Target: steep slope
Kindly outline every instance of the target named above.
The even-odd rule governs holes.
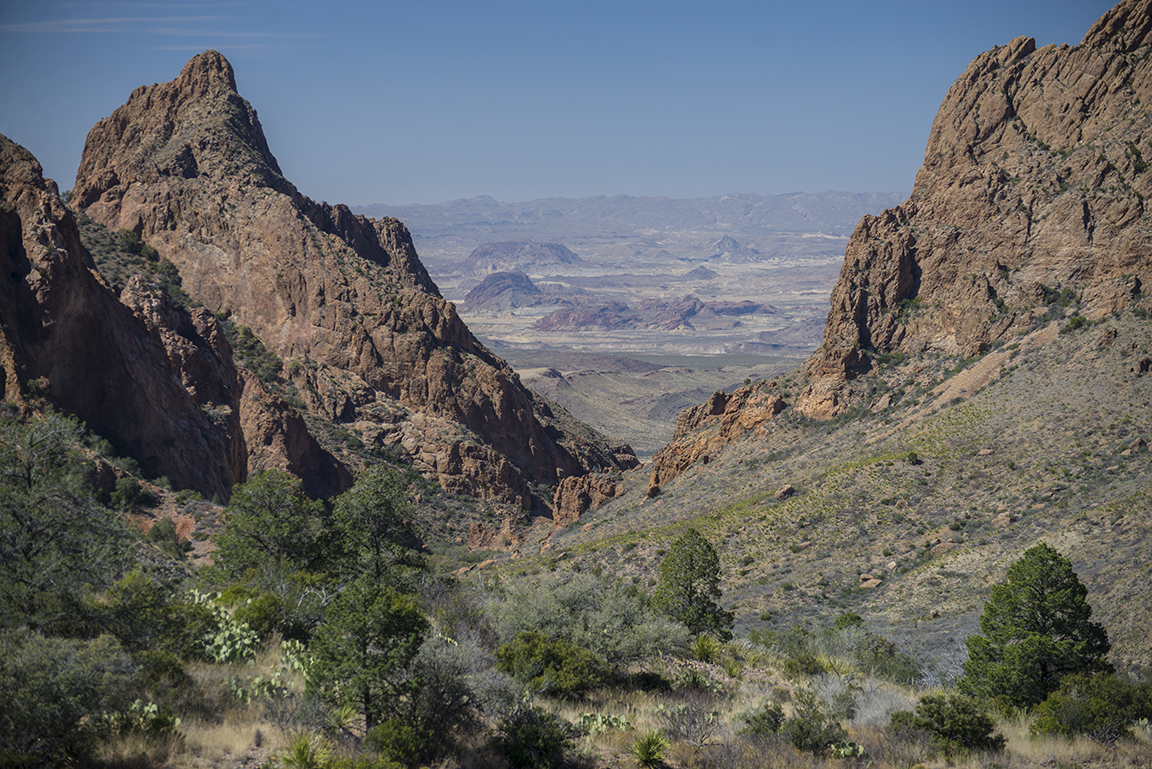
[[[1152,0],[1126,0],[1096,22],[1080,46],[1036,47],[1024,37],[977,58],[943,100],[910,201],[877,217],[864,217],[849,244],[821,349],[797,372],[750,386],[682,412],[674,439],[655,456],[646,484],[633,473],[618,484],[626,489],[555,540],[578,563],[589,560],[640,579],[653,575],[660,551],[688,523],[709,532],[724,552],[726,591],[746,626],[820,617],[847,608],[906,627],[911,642],[933,646],[955,673],[955,639],[973,629],[989,588],[1022,549],[1043,540],[1071,555],[1115,644],[1119,664],[1148,665],[1147,626],[1152,621],[1147,562],[1150,459],[1145,445],[1152,434],[1152,300],[1145,291],[1152,276],[1152,223],[1145,207],[1152,183],[1144,158],[1152,156],[1152,61]]]
[[[789,404],[806,417],[825,420],[853,408],[874,406],[875,382],[866,376],[885,360],[910,355],[977,356],[1065,315],[1092,321],[1124,309],[1152,310],[1152,297],[1143,290],[1152,280],[1152,222],[1144,199],[1152,194],[1152,175],[1144,158],[1152,158],[1152,115],[1145,106],[1152,98],[1152,0],[1127,0],[1103,16],[1087,33],[1081,45],[1035,47],[1034,39],[1022,37],[976,58],[949,91],[934,122],[924,160],[909,201],[878,216],[865,216],[852,235],[831,304],[822,347],[804,364],[806,380]],[[747,406],[765,416],[742,418],[743,430],[683,435],[655,456],[650,486],[666,485],[691,463],[754,430],[763,435],[779,394],[762,385],[747,395]]]
[[[253,109],[237,92],[232,68],[220,53],[210,51],[193,58],[173,82],[138,88],[125,103],[89,133],[71,202],[108,228],[132,230],[179,269],[185,291],[212,311],[245,326],[288,364],[286,370],[309,411],[356,430],[368,446],[401,450],[446,489],[528,506],[530,483],[552,485],[561,477],[633,460],[626,452],[617,458],[604,442],[563,430],[551,410],[522,387],[510,367],[477,342],[424,271],[405,226],[393,219],[373,220],[352,214],[346,207],[314,203],[283,178]]]
[[[876,353],[937,351],[971,357],[1030,328],[1059,294],[1078,298],[1083,314],[1091,320],[1137,303],[1152,276],[1152,238],[1146,200],[1152,193],[1152,116],[1146,106],[1152,99],[1152,1],[1126,0],[1107,13],[1090,29],[1079,46],[1051,45],[1037,50],[1033,39],[1022,37],[976,58],[950,89],[936,117],[910,200],[878,217],[866,216],[853,233],[834,294],[823,348],[807,365],[814,380],[797,405],[811,416],[828,417],[860,401],[848,382],[869,369]]]
[[[236,406],[240,389],[228,346],[214,318],[203,310],[188,312],[171,306],[156,288],[136,278],[124,290],[122,303],[100,279],[90,257],[82,247],[75,219],[30,152],[0,136],[0,294],[0,388],[4,400],[27,412],[50,404],[78,416],[122,452],[139,458],[143,467],[168,476],[178,486],[227,497],[228,489],[246,476],[245,447]]]

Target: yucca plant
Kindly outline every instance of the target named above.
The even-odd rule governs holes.
[[[293,740],[287,748],[277,756],[276,766],[285,769],[327,769],[333,761],[333,753],[326,740],[319,736],[308,734],[301,734]]]
[[[658,730],[650,730],[636,738],[629,751],[639,768],[646,769],[662,766],[664,756],[669,747],[669,743]]]
[[[698,660],[705,663],[711,663],[715,661],[721,650],[721,645],[719,641],[710,635],[703,634],[696,637],[692,642],[690,651],[693,657]]]

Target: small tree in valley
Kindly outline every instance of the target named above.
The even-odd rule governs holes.
[[[332,522],[337,541],[346,554],[340,559],[339,568],[352,576],[367,574],[378,580],[386,580],[394,584],[402,580],[403,575],[421,566],[420,558],[408,548],[417,538],[408,520],[413,513],[406,482],[396,471],[381,464],[365,471],[351,488],[338,497],[333,508]]]
[[[958,685],[962,692],[980,698],[1002,695],[1019,707],[1032,707],[1057,689],[1062,677],[1075,673],[1109,672],[1113,668],[1104,658],[1111,647],[1102,625],[1090,621],[1092,610],[1086,599],[1087,591],[1072,568],[1069,560],[1045,543],[1028,549],[1008,570],[1006,583],[994,587],[980,620],[981,634],[967,638],[969,657]]]
[[[414,599],[377,583],[369,577],[363,577],[350,585],[328,609],[325,622],[317,629],[310,646],[314,659],[310,673],[309,688],[335,703],[352,704],[364,716],[367,728],[371,729],[382,721],[384,714],[395,711],[398,700],[410,693],[409,689],[419,684],[406,675],[408,667],[419,650],[428,626]]]
[[[245,483],[235,485],[226,512],[227,529],[216,538],[217,549],[214,555],[216,562],[237,577],[248,570],[265,571],[273,567],[286,568],[291,571],[318,569],[328,554],[324,545],[323,504],[307,497],[298,478],[279,470],[266,470],[255,475]]]
[[[681,622],[693,633],[711,633],[726,641],[731,639],[735,615],[722,609],[717,602],[721,595],[719,584],[720,566],[718,554],[713,546],[696,529],[690,529],[674,543],[661,564],[659,583],[652,602],[656,609]]]

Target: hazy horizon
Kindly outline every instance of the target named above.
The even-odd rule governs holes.
[[[9,76],[0,80],[0,132],[31,150],[63,190],[71,187],[88,129],[123,103],[137,86],[174,79],[191,56],[208,49],[220,50],[233,64],[239,91],[257,109],[269,143],[287,178],[313,199],[357,205],[433,204],[486,195],[503,202],[619,195],[689,199],[744,192],[766,195],[832,190],[867,192],[911,189],[933,118],[947,90],[974,57],[1019,35],[1034,36],[1038,45],[1076,43],[1111,3],[1098,0],[1029,0],[925,5],[904,0],[865,4],[834,0],[804,4],[734,1],[708,5],[594,2],[563,6],[530,2],[346,3],[327,5],[251,0],[228,4],[194,1],[171,5],[46,0],[0,4],[0,65]]]

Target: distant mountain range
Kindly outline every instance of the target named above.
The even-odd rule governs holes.
[[[511,240],[515,234],[557,240],[576,235],[585,236],[594,233],[697,229],[738,234],[744,232],[814,232],[847,237],[865,213],[876,213],[905,201],[908,191],[884,193],[827,191],[818,193],[800,192],[776,195],[734,194],[705,198],[677,199],[663,197],[599,196],[580,198],[550,198],[507,204],[486,195],[436,204],[389,205],[378,204],[355,207],[354,212],[374,217],[390,216],[402,220],[417,237],[435,238],[447,235],[471,235],[483,240]]]

